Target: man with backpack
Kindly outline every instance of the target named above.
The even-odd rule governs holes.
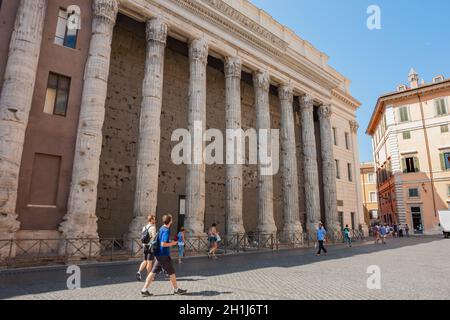
[[[150,249],[150,242],[155,238],[156,234],[156,217],[153,215],[149,215],[147,221],[148,219],[148,224],[143,227],[142,231],[141,240],[143,247],[143,260],[137,273],[136,272],[136,277],[138,281],[142,281],[142,272],[146,269],[148,274],[151,272],[153,264],[154,256]]]
[[[174,295],[181,295],[186,293],[188,291],[178,288],[175,272],[170,255],[170,247],[177,246],[177,241],[170,241],[170,227],[172,223],[172,216],[168,214],[163,216],[163,225],[158,232],[154,240],[150,241],[150,250],[154,253],[156,261],[151,272],[147,277],[146,281],[142,290],[141,291],[141,296],[152,296],[148,289],[154,280],[155,276],[163,270],[169,275],[174,291]]]

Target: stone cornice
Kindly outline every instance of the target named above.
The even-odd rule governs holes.
[[[287,37],[294,37],[300,47],[295,47],[267,29],[259,23],[253,20],[223,0],[123,0],[123,11],[135,18],[142,21],[146,15],[157,15],[161,14],[173,22],[179,20],[187,25],[193,25],[198,31],[224,42],[228,46],[244,53],[242,57],[248,56],[257,60],[263,58],[262,64],[256,68],[265,67],[276,69],[282,78],[290,77],[296,84],[296,93],[311,92],[325,102],[331,95],[331,91],[342,84],[342,78],[337,76],[337,72],[332,72],[330,67],[318,58],[326,55],[321,54],[305,41],[293,36],[288,30],[284,31]],[[223,35],[211,31],[208,24],[224,31]],[[194,22],[190,14],[199,17],[199,23]],[[230,35],[237,40],[230,41]],[[312,53],[314,59],[308,58]],[[222,12],[219,8],[226,8]],[[182,28],[178,32],[183,32]]]
[[[352,97],[338,90],[333,90],[331,95],[341,101],[347,105],[351,106],[352,108],[356,110],[357,109],[360,107],[361,103]]]
[[[250,30],[273,45],[285,51],[289,44],[283,40],[275,35],[259,24],[255,22],[237,10],[221,0],[201,0],[202,2],[207,4],[224,14],[234,21],[238,23],[245,28]],[[180,1],[186,1],[184,0],[177,0]]]

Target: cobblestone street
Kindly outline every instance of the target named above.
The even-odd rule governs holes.
[[[81,267],[81,290],[65,290],[68,276],[65,267],[40,268],[25,270],[8,270],[0,272],[0,298],[5,299],[143,299],[243,299],[247,300],[283,299],[450,299],[450,241],[439,237],[389,239],[388,245],[360,244],[352,248],[341,246],[329,247],[329,256],[315,257],[313,249],[306,249],[248,254],[222,257],[214,261],[203,258],[187,259],[184,264],[176,266],[180,287],[187,289],[189,294],[180,298],[170,295],[172,290],[169,282],[160,275],[151,288],[156,297],[142,298],[139,292],[142,284],[135,281],[135,274],[138,263],[127,263],[95,265],[86,265]],[[369,265],[378,265],[381,269],[381,290],[368,290],[366,284],[369,276],[366,272]]]

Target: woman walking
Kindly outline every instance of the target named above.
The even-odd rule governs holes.
[[[347,226],[343,229],[344,235],[344,240],[347,244],[348,247],[352,247],[352,244],[350,234],[350,230],[348,225],[345,225]]]
[[[219,234],[217,230],[217,227],[215,223],[213,223],[208,233],[208,238],[210,246],[210,250],[208,254],[208,258],[218,259],[217,258],[215,254],[215,253],[218,247],[218,243],[217,245]]]

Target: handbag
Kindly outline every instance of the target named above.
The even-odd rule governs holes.
[[[220,236],[217,234],[216,237],[216,242],[220,242],[221,240]]]

